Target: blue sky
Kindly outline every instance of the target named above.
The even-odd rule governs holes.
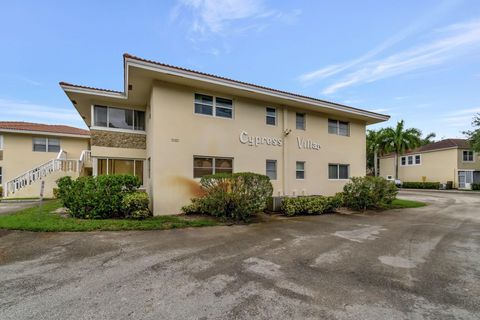
[[[0,38],[2,42],[0,53],[0,120],[19,120],[85,126],[58,85],[62,81],[123,91],[122,54],[126,52],[145,58],[316,97],[392,115],[392,120],[380,126],[394,125],[397,120],[404,119],[407,125],[421,129],[424,133],[435,132],[440,137],[461,137],[461,131],[469,129],[472,116],[480,110],[480,4],[478,0],[366,1],[321,1],[211,0],[146,1],[0,1]]]

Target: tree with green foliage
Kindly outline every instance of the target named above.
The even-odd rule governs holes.
[[[435,142],[434,139],[436,136],[436,134],[432,132],[432,133],[427,134],[424,138],[421,139],[421,144],[422,146]]]
[[[374,176],[378,176],[379,172],[378,167],[378,156],[383,153],[383,133],[384,135],[383,128],[379,130],[368,130],[366,138],[367,144],[367,168],[373,172]]]
[[[470,141],[471,147],[475,152],[480,152],[480,113],[479,113],[474,116],[472,123],[473,128],[474,126],[474,130],[466,131],[462,132],[468,137],[466,138]]]
[[[406,129],[403,120],[402,120],[397,123],[395,128],[390,127],[383,129],[382,140],[382,146],[386,152],[393,152],[395,155],[394,163],[395,169],[395,179],[398,179],[399,156],[405,154],[406,151],[415,149],[421,145],[421,131],[415,128],[410,128]]]

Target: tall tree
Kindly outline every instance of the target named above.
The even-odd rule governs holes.
[[[383,137],[383,129],[375,131],[376,130],[368,130],[366,139],[367,141],[367,166],[374,174],[374,176],[378,176],[379,171],[378,170],[378,157],[383,151],[382,147]]]
[[[422,146],[425,145],[435,142],[434,139],[436,136],[436,134],[432,132],[432,133],[427,134],[424,138],[421,139],[421,144]]]
[[[480,152],[480,113],[479,113],[474,116],[472,123],[473,128],[474,126],[474,130],[462,132],[467,136],[467,138],[470,142],[472,149],[476,152]]]
[[[398,179],[398,169],[399,165],[398,160],[399,156],[405,154],[406,150],[411,150],[420,146],[421,144],[421,131],[415,128],[411,128],[405,129],[404,121],[402,120],[397,123],[395,128],[390,127],[384,129],[383,138],[383,145],[386,152],[393,152],[395,155],[395,164],[394,162],[395,170],[395,179]]]

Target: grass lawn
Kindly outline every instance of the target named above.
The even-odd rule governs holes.
[[[391,209],[410,208],[416,208],[426,206],[427,204],[423,202],[409,200],[401,199],[395,199],[392,203],[389,208]]]
[[[189,220],[176,216],[159,216],[148,218],[144,220],[114,219],[89,220],[63,217],[53,211],[61,207],[60,201],[56,200],[46,202],[41,205],[22,210],[16,213],[5,215],[0,215],[0,229],[55,232],[64,231],[95,231],[99,230],[104,231],[133,230],[159,230],[179,228],[213,226],[218,224],[215,221],[202,218]]]

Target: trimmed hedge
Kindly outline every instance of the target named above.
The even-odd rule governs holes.
[[[421,189],[439,189],[440,187],[440,182],[403,182],[402,184],[402,188],[406,188]]]
[[[472,186],[472,190],[480,190],[480,183],[473,183]]]
[[[317,215],[326,213],[333,212],[342,205],[342,194],[338,194],[330,197],[322,196],[309,196],[287,197],[283,199],[282,206],[282,213],[288,216],[303,215]]]
[[[70,215],[77,218],[90,219],[123,218],[127,217],[142,216],[145,214],[145,196],[133,196],[137,191],[141,184],[137,177],[130,175],[101,175],[96,177],[88,176],[78,178],[74,180],[68,176],[60,178],[57,182],[58,188],[58,196],[61,200],[64,206],[69,209]],[[148,210],[148,201],[146,207]],[[141,213],[137,212],[140,209]]]
[[[368,176],[366,177],[357,177],[351,178],[351,181],[344,186],[343,197],[343,205],[354,210],[379,209],[388,207],[396,197],[397,193],[397,188],[394,183],[381,177],[374,177]]]
[[[200,183],[202,189],[205,195],[199,198],[192,198],[190,204],[181,208],[185,214],[205,214],[237,221],[241,220],[246,221],[251,216],[266,209],[268,197],[271,197],[273,190],[270,180],[267,176],[248,172],[243,173],[232,173],[234,174],[223,173],[205,176],[201,178]]]

